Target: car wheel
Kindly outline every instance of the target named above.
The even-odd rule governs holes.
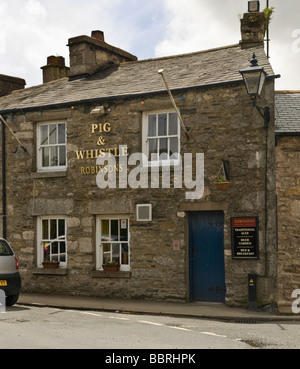
[[[20,294],[14,294],[16,295],[7,296],[6,301],[6,305],[8,306],[12,306],[18,301],[19,295]]]

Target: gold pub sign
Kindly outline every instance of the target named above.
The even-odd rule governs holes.
[[[91,124],[91,134],[95,135],[99,135],[96,140],[97,148],[93,149],[80,150],[76,151],[76,156],[77,160],[95,160],[99,157],[104,158],[105,155],[117,157],[121,157],[128,156],[127,147],[125,146],[121,146],[120,151],[118,147],[104,147],[106,144],[106,139],[104,134],[111,132],[111,123],[107,122],[103,124],[102,123],[96,124]],[[82,175],[96,175],[99,171],[104,172],[122,172],[123,170],[122,165],[117,164],[113,166],[111,165],[106,166],[104,165],[100,166],[96,165],[90,166],[81,166],[80,170]]]

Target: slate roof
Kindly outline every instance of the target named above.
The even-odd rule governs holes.
[[[300,134],[300,91],[277,91],[275,95],[276,132],[278,134]]]
[[[126,97],[141,96],[154,93],[166,92],[166,88],[161,77],[158,73],[158,69],[164,69],[165,76],[172,91],[198,87],[203,87],[220,84],[243,81],[239,71],[248,66],[254,50],[260,66],[263,66],[270,77],[275,75],[265,54],[263,46],[245,49],[241,49],[240,45],[232,45],[224,47],[187,54],[125,63],[111,68],[89,77],[71,81],[66,78],[21,90],[16,91],[9,95],[0,98],[0,113],[10,112],[16,109],[33,110],[43,107],[52,107],[62,105],[73,105],[95,100],[105,100]]]

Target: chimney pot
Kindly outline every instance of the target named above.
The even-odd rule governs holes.
[[[104,33],[102,31],[96,30],[94,31],[92,31],[91,36],[91,37],[104,42]]]
[[[260,1],[248,1],[248,10],[249,14],[251,12],[259,12],[260,10]]]
[[[54,55],[47,57],[47,65],[56,65],[61,67],[65,67],[65,61],[64,57],[60,56],[52,56]]]

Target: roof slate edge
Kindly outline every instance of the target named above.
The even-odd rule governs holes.
[[[21,108],[16,108],[4,110],[0,110],[0,114],[3,115],[11,113],[22,112],[26,112],[39,110],[44,109],[53,109],[57,108],[70,107],[78,105],[97,103],[107,101],[117,100],[146,97],[156,95],[168,94],[167,90],[158,90],[156,91],[146,92],[142,93],[130,94],[110,96],[88,99],[78,100],[59,103],[33,106]],[[192,90],[218,87],[227,85],[238,84],[243,83],[243,79],[238,79],[240,80],[235,80],[217,83],[208,84],[202,85],[198,85],[180,88],[175,89],[171,89],[171,93],[175,93]],[[280,77],[280,75],[274,75],[270,76],[267,76],[267,80],[272,80]]]
[[[283,94],[287,95],[292,94],[300,94],[300,90],[279,90],[275,91],[275,94],[279,94],[277,95]]]

